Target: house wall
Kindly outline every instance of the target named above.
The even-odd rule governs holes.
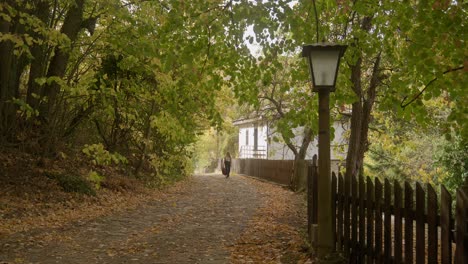
[[[275,134],[267,125],[266,121],[254,121],[240,124],[236,124],[239,128],[239,154],[238,158],[242,159],[251,158],[255,158],[277,160],[294,160],[294,154],[282,140],[280,135],[275,136],[281,140],[277,142],[272,139]],[[347,146],[346,131],[349,131],[349,122],[335,121],[333,125],[334,129],[334,137],[331,143],[331,159],[337,162],[344,160],[346,156]],[[305,159],[310,161],[314,155],[318,155],[318,137],[315,137],[313,141],[309,144]],[[295,146],[300,146],[302,142],[303,127],[293,129],[293,133],[297,136],[291,140]],[[254,133],[256,126],[258,133],[258,150],[254,152]]]
[[[266,159],[267,143],[267,136],[268,132],[266,124],[262,123],[255,124],[253,123],[248,123],[246,124],[238,125],[239,129],[239,158],[253,158],[255,152],[253,152],[254,148],[255,140],[255,128],[257,128],[257,149],[260,151],[264,150]]]
[[[332,151],[331,152],[331,160],[338,160],[346,158],[347,145],[347,141],[345,137],[345,132],[348,128],[347,127],[347,122],[343,127],[342,122],[336,121],[333,126],[335,130],[334,133],[334,138],[331,144]],[[276,142],[270,139],[268,149],[268,159],[289,160],[294,160],[294,154],[284,142]],[[311,160],[314,155],[318,155],[318,137],[315,137],[313,141],[309,145],[306,155],[305,160]],[[303,128],[294,128],[293,131],[296,136],[292,141],[296,146],[300,146],[302,142]]]

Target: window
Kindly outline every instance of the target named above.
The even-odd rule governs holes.
[[[248,134],[249,130],[247,128],[246,130],[246,134],[245,145],[248,146],[249,144],[249,132]]]
[[[258,129],[256,126],[254,129],[254,150],[257,150],[258,148]]]

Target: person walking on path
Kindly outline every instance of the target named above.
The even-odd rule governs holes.
[[[226,172],[226,178],[228,178],[230,174],[231,160],[231,156],[229,152],[227,152],[224,158],[224,164]]]

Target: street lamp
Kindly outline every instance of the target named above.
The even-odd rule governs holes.
[[[318,257],[321,258],[325,257],[331,253],[334,247],[335,241],[335,235],[333,232],[332,219],[334,215],[332,211],[331,188],[331,176],[330,137],[330,123],[329,96],[330,92],[335,91],[335,86],[340,60],[348,46],[329,43],[315,43],[317,44],[303,45],[302,56],[307,58],[309,65],[313,86],[313,92],[319,92],[319,127],[318,150],[318,169],[319,173],[318,180],[318,201],[317,205],[318,209],[317,216],[317,239],[316,243]]]
[[[347,47],[346,45],[339,45],[331,43],[315,43],[317,44],[305,45],[303,47],[302,56],[307,58],[310,68],[313,85],[313,91],[318,92],[321,90],[327,90],[331,92],[335,91],[335,86],[340,60]]]

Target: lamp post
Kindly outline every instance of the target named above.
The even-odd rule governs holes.
[[[335,91],[335,86],[340,60],[348,46],[329,43],[317,43],[303,46],[302,56],[307,58],[309,65],[313,86],[313,92],[318,92],[319,96],[319,127],[318,150],[318,169],[319,173],[318,182],[318,192],[317,239],[316,244],[318,257],[322,258],[332,253],[335,241],[332,224],[332,217],[334,217],[332,210],[331,191],[331,168],[330,145],[330,123],[329,96],[330,92]]]

